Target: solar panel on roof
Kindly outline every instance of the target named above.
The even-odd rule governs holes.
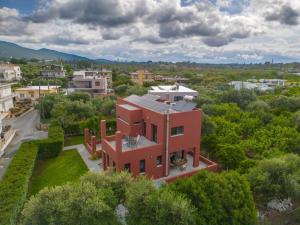
[[[143,96],[131,95],[124,99],[126,100],[133,103],[138,105],[156,112],[163,113],[167,112],[167,110],[171,109],[175,111],[182,112],[190,111],[194,109],[196,105],[195,103],[188,102],[184,101],[180,101],[173,105],[169,105],[161,102],[158,102],[154,100],[150,100],[149,96]]]

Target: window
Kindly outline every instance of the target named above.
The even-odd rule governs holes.
[[[145,160],[140,160],[140,168],[139,169],[140,173],[144,173],[145,171]]]
[[[183,96],[174,96],[174,101],[178,101],[183,100]]]
[[[156,160],[156,164],[157,166],[161,166],[162,164],[162,156],[157,156]]]
[[[131,172],[131,167],[130,163],[126,163],[124,166],[124,170],[129,171],[127,172]]]
[[[100,82],[98,81],[96,81],[95,84],[95,86],[100,86]]]
[[[151,129],[152,133],[151,138],[152,141],[157,142],[157,126],[153,124],[151,124]]]
[[[184,127],[182,126],[178,126],[180,127],[175,127],[171,128],[171,136],[179,135],[184,133]]]

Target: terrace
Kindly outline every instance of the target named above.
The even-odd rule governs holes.
[[[122,150],[123,152],[137,149],[144,148],[152,146],[157,145],[157,143],[149,140],[145,137],[143,136],[139,136],[135,138],[133,137],[124,136],[126,137],[122,138]],[[114,140],[110,140],[112,141],[108,141],[108,144],[112,147],[110,148],[116,149],[116,141]]]

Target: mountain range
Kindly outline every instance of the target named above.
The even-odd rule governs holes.
[[[16,58],[21,59],[19,58],[31,59],[33,58],[41,60],[55,60],[76,61],[81,61],[79,60],[87,61],[94,61],[100,63],[112,63],[112,61],[104,59],[99,59],[93,60],[86,57],[78,56],[78,55],[61,52],[45,48],[40,49],[36,50],[19,46],[19,45],[13,43],[2,41],[0,41],[0,58]]]

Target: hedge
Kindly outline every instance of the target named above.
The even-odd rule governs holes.
[[[18,216],[22,208],[27,196],[28,192],[28,188],[37,158],[55,157],[62,151],[64,138],[63,131],[60,127],[54,124],[49,127],[48,138],[43,140],[31,141],[23,143],[13,158],[5,173],[3,178],[0,182],[0,225],[15,225],[17,222]]]
[[[38,152],[39,152],[38,157],[39,159],[43,159],[52,158],[58,156],[62,150],[64,145],[64,132],[62,128],[56,124],[51,124],[48,129],[48,139],[42,140],[39,141],[39,145]]]
[[[64,131],[65,135],[69,136],[78,135],[82,135],[84,132],[84,128],[88,128],[91,130],[93,130],[96,135],[99,135],[100,131],[99,129],[100,123],[101,120],[106,118],[96,116],[91,118],[90,119],[78,122],[73,122],[75,123],[70,124],[66,127],[64,127]],[[115,132],[116,128],[116,120],[114,119],[106,119],[106,124],[108,133],[112,133]]]

